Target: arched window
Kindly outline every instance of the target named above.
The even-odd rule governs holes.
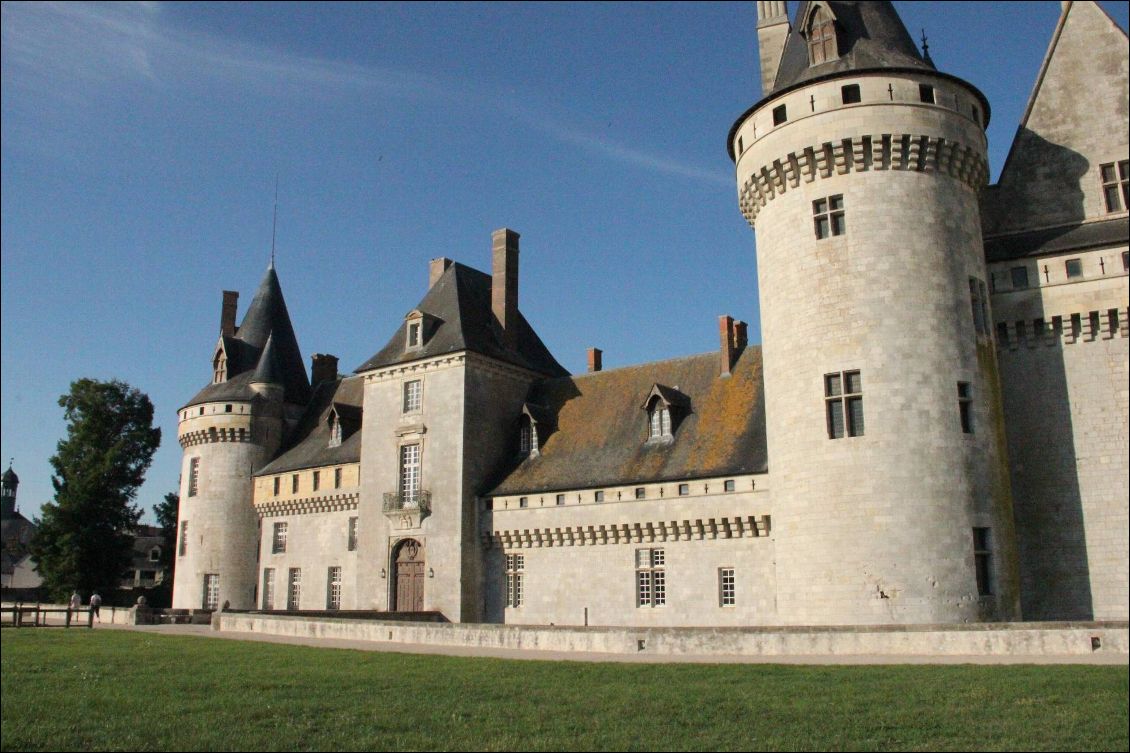
[[[809,52],[810,65],[817,65],[838,58],[838,51],[836,39],[835,22],[831,15],[825,7],[819,5],[810,17],[807,33]]]

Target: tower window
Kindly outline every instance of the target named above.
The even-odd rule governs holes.
[[[864,435],[864,417],[862,405],[862,395],[861,376],[859,370],[825,375],[826,409],[828,435],[831,439],[860,436]]]
[[[565,494],[557,494],[555,498],[555,503],[557,506],[561,506],[565,505]]]
[[[920,97],[920,101],[924,103],[935,103],[935,93],[933,85],[920,84],[919,89]]]
[[[188,521],[182,521],[180,525],[180,535],[178,556],[185,556],[187,552],[188,538]]]
[[[300,606],[301,590],[301,569],[292,567],[289,571],[289,585],[287,599],[287,610],[294,611],[298,610]]]
[[[816,239],[824,239],[829,237],[842,235],[846,233],[846,224],[843,195],[836,195],[824,199],[820,199],[813,202],[814,227]]]
[[[347,547],[348,551],[355,551],[357,548],[357,534],[358,516],[353,516],[348,519],[347,540]]]
[[[274,576],[275,572],[274,568],[264,568],[263,573],[262,602],[262,609],[268,611],[274,609]]]
[[[773,124],[776,126],[785,123],[787,120],[787,114],[786,105],[783,104],[776,107],[772,110]]]
[[[841,86],[841,95],[843,104],[850,104],[859,103],[861,100],[860,86],[857,84],[853,84],[849,85]]]
[[[1100,165],[1100,172],[1106,209],[1108,213],[1122,211],[1130,207],[1130,161],[1123,160],[1116,163],[1109,163]]]
[[[835,23],[825,8],[819,6],[812,15],[808,30],[808,44],[810,65],[815,65],[838,58],[838,51],[836,42]]]
[[[199,473],[200,457],[193,457],[190,462],[190,467],[188,491],[188,496],[193,497],[198,494],[199,482]]]
[[[964,382],[957,382],[958,394],[960,422],[963,433],[969,434],[973,434],[972,400],[971,384]]]
[[[991,579],[991,528],[974,527],[973,532],[976,581],[979,597],[993,594]]]
[[[1083,276],[1081,259],[1070,259],[1065,262],[1066,275],[1068,279],[1073,279],[1080,278]]]
[[[988,294],[985,282],[971,276],[968,280],[969,284],[972,314],[975,332],[979,336],[989,336]]]
[[[640,500],[646,498],[646,491],[645,487],[637,487],[634,493],[635,499]]]
[[[204,576],[203,597],[203,608],[209,610],[215,610],[219,604],[219,574],[207,574]]]

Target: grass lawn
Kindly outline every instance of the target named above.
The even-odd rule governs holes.
[[[1074,666],[890,666],[670,665],[520,661],[377,653],[117,631],[0,630],[0,744],[4,750],[403,750],[470,749],[513,750],[767,750],[792,749],[943,750],[1128,750],[1128,672],[1126,667]]]

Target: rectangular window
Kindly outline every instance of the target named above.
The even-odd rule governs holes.
[[[1029,287],[1028,270],[1025,266],[1011,268],[1010,272],[1011,278],[1011,284],[1013,289],[1025,289]]]
[[[289,571],[287,601],[287,610],[291,611],[295,611],[300,608],[301,590],[301,569],[292,567]]]
[[[524,554],[506,554],[506,581],[507,607],[521,607],[524,599]]]
[[[528,497],[523,496],[519,498],[519,507],[525,509],[523,508],[528,508]]]
[[[277,554],[286,552],[288,529],[288,523],[284,522],[276,522],[273,526],[272,553]]]
[[[214,610],[218,608],[219,604],[219,574],[205,574],[204,578],[203,593],[203,608],[207,610]]]
[[[640,500],[646,498],[646,489],[643,487],[639,487],[635,489],[635,499]]]
[[[555,501],[557,506],[563,506],[565,503],[565,494],[557,494]]]
[[[280,494],[280,484],[281,478],[276,476],[273,480],[273,492],[276,497]]]
[[[348,522],[347,539],[347,551],[355,551],[357,548],[357,533],[358,517],[354,516],[349,518]]]
[[[1100,165],[1100,172],[1106,209],[1108,213],[1122,211],[1130,207],[1130,161],[1122,160],[1117,163],[1117,171],[1115,163],[1108,163]]]
[[[327,584],[327,610],[339,610],[341,607],[342,585],[342,569],[340,566],[328,567]]]
[[[975,567],[977,586],[979,596],[992,595],[991,529],[974,527],[973,531],[974,545]]]
[[[782,124],[787,121],[787,114],[786,105],[782,104],[774,108],[772,111],[773,122],[774,126]]]
[[[864,417],[862,405],[862,388],[860,371],[851,371],[825,375],[826,410],[828,434],[831,439],[860,436],[864,435]]]
[[[657,607],[665,605],[665,558],[663,549],[637,549],[636,554],[636,569],[637,607]]]
[[[420,336],[421,326],[419,322],[413,322],[408,324],[407,335],[407,343],[408,347],[418,347],[420,344]]]
[[[422,381],[418,380],[415,380],[404,383],[403,402],[403,413],[409,413],[420,412],[422,405]]]
[[[268,611],[274,609],[274,582],[275,572],[274,568],[264,568],[263,573],[262,598],[261,608]]]
[[[935,95],[933,86],[924,84],[919,84],[920,96],[920,101],[924,103],[935,103]]]
[[[984,282],[971,276],[969,280],[970,297],[974,327],[976,335],[985,336],[989,335],[988,291]]]
[[[316,492],[319,490],[320,484],[320,471],[313,471],[312,476],[312,490]]]
[[[720,606],[734,606],[736,603],[735,578],[735,568],[719,568],[719,602]]]
[[[1130,251],[1123,251],[1121,255],[1122,263],[1124,271],[1130,271]]]
[[[199,483],[199,472],[200,458],[195,457],[190,460],[190,467],[188,491],[188,496],[191,497],[197,496]]]
[[[724,480],[724,492],[734,492],[736,489],[736,485],[735,481],[731,479],[732,480]]]
[[[685,496],[689,495],[689,484],[683,483],[678,485],[678,492],[679,496]]]
[[[291,494],[296,494],[299,489],[299,474],[292,474]]]
[[[853,84],[849,85],[841,86],[841,95],[843,104],[848,104],[859,103],[861,100],[860,88],[858,84]]]
[[[594,494],[594,501],[598,503],[605,501],[605,495],[604,491],[596,491]]]
[[[400,446],[400,461],[399,494],[404,505],[408,507],[415,507],[418,503],[418,495],[420,484],[420,444],[412,444]]]
[[[342,469],[337,467],[334,471],[334,488],[337,489],[341,487],[342,481]]]
[[[1083,276],[1081,259],[1070,259],[1065,262],[1066,273],[1068,279],[1080,278]]]
[[[958,382],[958,389],[959,411],[961,427],[963,432],[969,434],[973,434],[972,402],[971,387],[970,383]]]
[[[182,521],[180,525],[179,556],[185,556],[187,552],[188,538],[188,521]]]
[[[824,239],[829,237],[843,235],[846,231],[846,225],[843,195],[837,195],[813,201],[813,211],[815,235],[817,239]]]

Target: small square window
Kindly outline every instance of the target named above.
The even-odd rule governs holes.
[[[557,494],[555,499],[555,503],[557,506],[561,506],[565,505],[565,494]]]
[[[230,414],[233,410],[233,406],[230,404],[226,404],[225,407],[225,412]]]
[[[599,503],[605,500],[605,491],[596,491],[594,494],[594,498],[595,502]]]
[[[848,104],[859,103],[861,100],[860,88],[858,84],[853,84],[849,85],[841,86],[841,95],[843,104]]]
[[[786,105],[783,104],[776,107],[772,110],[773,122],[775,126],[785,123],[787,120],[787,114]]]
[[[639,500],[640,499],[646,499],[646,489],[643,487],[637,487],[635,490],[635,499]]]
[[[679,496],[685,496],[689,495],[689,484],[683,483],[678,485],[678,492]]]
[[[933,85],[920,84],[919,88],[920,92],[920,101],[924,103],[935,103],[935,94]]]
[[[1029,285],[1028,271],[1026,267],[1020,266],[1011,268],[1010,272],[1012,289],[1026,289]]]
[[[846,231],[846,222],[843,195],[837,195],[813,201],[813,213],[815,234],[817,239],[824,239],[829,237],[843,235]]]
[[[736,489],[736,485],[734,480],[730,479],[724,481],[724,492],[734,492]]]
[[[1066,273],[1069,280],[1070,279],[1080,278],[1083,276],[1081,259],[1070,259],[1065,262]]]
[[[528,508],[528,497],[522,496],[519,500],[519,508]]]

